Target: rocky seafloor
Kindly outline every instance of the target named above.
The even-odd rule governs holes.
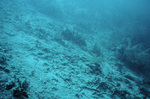
[[[35,99],[150,99],[150,81],[145,80],[140,76],[135,73],[124,65],[121,61],[116,58],[117,52],[109,49],[108,45],[106,44],[110,42],[101,42],[107,38],[107,31],[105,32],[106,36],[101,34],[95,34],[81,33],[85,30],[77,26],[72,23],[53,19],[46,16],[37,11],[30,5],[19,2],[12,2],[7,3],[3,2],[0,3],[0,66],[0,99],[20,99],[24,98]],[[98,38],[102,37],[102,39]]]

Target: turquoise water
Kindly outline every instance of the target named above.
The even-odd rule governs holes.
[[[0,99],[27,99],[25,98],[33,99],[150,99],[150,22],[150,0],[80,0],[0,0]]]

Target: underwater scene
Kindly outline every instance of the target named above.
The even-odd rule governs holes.
[[[150,99],[150,0],[0,0],[0,99]]]

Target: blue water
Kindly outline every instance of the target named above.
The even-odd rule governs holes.
[[[32,99],[150,99],[150,5],[150,0],[0,0],[0,99],[25,99],[27,98]]]

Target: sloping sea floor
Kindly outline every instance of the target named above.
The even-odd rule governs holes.
[[[87,46],[81,46],[67,39],[60,34],[66,27],[71,29],[72,27],[76,27],[75,25],[57,20],[52,19],[43,15],[35,10],[32,6],[20,3],[11,4],[12,2],[6,4],[1,2],[0,13],[0,99],[20,99],[24,98],[35,99],[149,99],[150,95],[148,89],[146,89],[142,82],[142,78],[135,75],[132,71],[127,68],[119,61],[115,57],[116,53],[102,46],[103,56],[97,56],[93,54],[89,51],[94,43],[95,42],[99,41],[99,36],[92,34],[85,34],[81,35],[86,39]],[[25,85],[21,84],[25,81]],[[14,92],[18,90],[21,92]],[[23,86],[27,87],[26,90]],[[118,68],[119,65],[122,68]],[[16,89],[19,87],[21,89]]]

